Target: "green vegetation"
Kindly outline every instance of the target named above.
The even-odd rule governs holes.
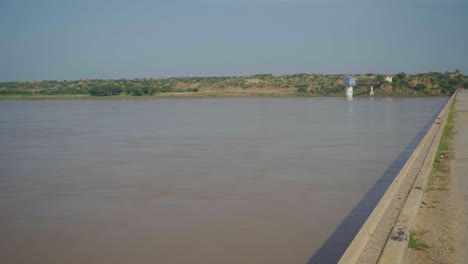
[[[259,74],[251,76],[229,77],[189,77],[158,79],[149,78],[139,79],[126,79],[108,80],[88,79],[69,81],[55,81],[51,80],[32,82],[6,82],[0,83],[0,98],[5,99],[48,96],[94,96],[98,97],[133,96],[141,97],[148,96],[194,96],[195,93],[207,96],[220,96],[232,94],[263,95],[273,96],[277,95],[324,96],[337,96],[345,93],[341,82],[345,74],[319,74],[299,73],[290,75],[274,76],[270,74]],[[422,95],[431,96],[448,95],[453,93],[457,85],[468,87],[468,77],[456,70],[452,72],[432,72],[417,74],[407,74],[403,72],[395,74],[391,83],[384,80],[385,76],[381,74],[367,73],[363,75],[354,75],[357,79],[357,85],[354,89],[356,96],[367,96],[371,84],[374,88],[375,96],[417,96]]]
[[[441,191],[447,191],[449,190],[444,181],[440,181],[446,176],[449,170],[449,165],[446,161],[450,156],[450,146],[449,141],[452,136],[454,126],[453,119],[456,97],[451,103],[449,112],[447,117],[447,121],[443,131],[434,162],[432,171],[430,176],[428,182],[426,189],[428,191],[434,190],[434,183],[438,180],[438,184],[443,184],[435,189]]]
[[[110,83],[112,84],[105,84],[93,86],[93,87],[89,89],[89,94],[95,96],[109,96],[118,95],[122,93],[122,89],[119,85]]]
[[[299,93],[306,93],[308,92],[308,88],[307,84],[303,84],[301,85],[297,85],[296,88],[297,88]]]
[[[419,250],[423,250],[429,248],[429,246],[420,239],[417,237],[415,233],[411,231],[410,234],[409,243],[408,247],[414,249]]]
[[[446,186],[441,186],[437,188],[437,190],[442,191],[449,191],[449,188]]]

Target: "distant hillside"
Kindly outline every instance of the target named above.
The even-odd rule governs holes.
[[[291,96],[331,96],[344,94],[342,79],[347,74],[318,74],[300,73],[291,75],[274,76],[270,74],[261,74],[245,77],[189,77],[158,79],[149,78],[141,79],[129,79],[107,80],[94,79],[90,80],[21,82],[8,82],[0,83],[0,96],[11,96],[15,95],[30,96],[79,95],[103,96],[230,96],[268,95]],[[407,95],[447,95],[453,93],[457,84],[468,88],[468,77],[462,74],[458,71],[444,73],[432,72],[417,74],[400,73],[393,75],[392,82],[385,81],[384,75],[370,73],[362,75],[351,75],[357,78],[357,85],[354,90],[355,96],[367,95],[371,84],[374,88],[376,96]]]

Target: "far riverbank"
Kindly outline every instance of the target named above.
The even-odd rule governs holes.
[[[156,78],[130,79],[107,79],[53,80],[17,82],[0,82],[0,99],[78,99],[109,98],[113,99],[140,98],[150,99],[155,98],[246,97],[299,97],[344,96],[343,80],[348,74],[326,74],[300,73],[296,74],[275,76],[270,74],[260,74],[249,76],[215,77],[175,77],[162,79]],[[451,95],[457,88],[468,86],[468,77],[456,71],[443,73],[433,72],[414,74],[398,73],[391,77],[373,73],[363,74],[351,74],[356,80],[353,88],[355,97],[368,96],[372,88],[376,97],[383,96],[444,96]]]
[[[268,98],[286,98],[290,97],[293,98],[302,97],[306,98],[315,97],[344,97],[344,94],[339,94],[324,96],[296,93],[195,93],[165,93],[153,95],[135,96],[124,94],[109,96],[94,96],[85,94],[81,95],[0,95],[0,101],[3,100],[130,100],[145,100],[168,99],[179,99],[202,98],[259,98],[263,97]],[[358,95],[353,98],[390,97],[446,97],[449,95],[443,94],[431,95],[417,94],[387,93],[381,93],[373,96],[367,95]]]

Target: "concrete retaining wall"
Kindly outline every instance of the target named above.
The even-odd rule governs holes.
[[[364,263],[377,263],[381,264],[392,263],[402,263],[407,249],[409,237],[409,231],[417,213],[428,178],[430,174],[439,143],[447,118],[450,106],[455,97],[455,93],[448,101],[437,117],[435,121],[387,190],[367,220],[363,225],[339,261],[340,264]]]

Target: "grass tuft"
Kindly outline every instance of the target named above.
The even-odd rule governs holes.
[[[437,190],[442,191],[449,191],[449,188],[446,186],[441,186],[437,188]]]
[[[411,231],[410,234],[409,244],[409,248],[415,249],[418,250],[422,250],[427,249],[430,247],[420,239]]]

